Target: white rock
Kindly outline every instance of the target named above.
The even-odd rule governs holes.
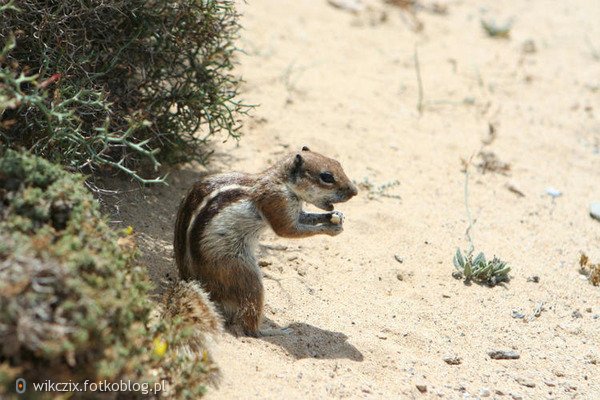
[[[554,198],[558,197],[562,195],[562,192],[559,190],[553,187],[550,187],[546,188],[546,194],[547,194]]]
[[[592,202],[590,206],[590,216],[595,219],[599,221],[600,221],[600,202]]]
[[[337,8],[355,13],[359,12],[365,9],[365,5],[363,4],[361,0],[328,0],[329,4]]]

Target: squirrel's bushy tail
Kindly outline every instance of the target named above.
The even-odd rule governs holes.
[[[208,364],[216,366],[213,357],[215,340],[223,333],[223,319],[199,283],[195,281],[179,281],[168,285],[160,303],[159,312],[160,318],[177,322],[181,328],[191,330],[191,335],[186,338],[185,344],[177,347],[177,353],[192,357],[198,357]],[[220,379],[219,367],[215,367],[211,374],[211,383],[217,386]]]
[[[180,318],[185,325],[194,329],[194,336],[199,345],[203,345],[207,336],[219,336],[223,331],[223,320],[213,304],[210,300],[208,295],[197,281],[179,281],[168,286],[163,296],[162,303],[164,317],[173,318]]]

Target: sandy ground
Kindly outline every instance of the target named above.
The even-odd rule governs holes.
[[[600,263],[600,223],[588,215],[589,203],[600,198],[600,1],[447,1],[447,15],[436,14],[430,6],[416,11],[423,30],[416,33],[417,22],[408,12],[378,0],[364,1],[370,7],[357,13],[334,8],[324,0],[252,0],[240,6],[243,26],[239,72],[244,78],[243,97],[258,106],[245,121],[244,137],[239,146],[234,142],[218,143],[211,170],[259,171],[286,153],[306,145],[341,162],[349,176],[362,186],[359,196],[338,208],[346,214],[345,233],[334,238],[318,237],[296,241],[277,238],[270,232],[264,236],[263,244],[285,246],[287,250],[261,250],[261,260],[265,261],[266,317],[273,323],[295,329],[291,336],[257,339],[226,335],[219,341],[216,357],[224,373],[220,389],[211,391],[208,399],[447,398],[600,399],[600,290],[581,278],[577,263],[581,250]],[[154,280],[177,277],[172,256],[172,228],[179,200],[204,168],[188,164],[171,174],[171,186],[127,193],[113,208],[115,219],[136,229]],[[467,247],[461,157],[480,164],[479,151],[492,152],[511,167],[509,173],[471,171],[469,202],[476,222],[472,232],[476,249],[502,258],[512,265],[511,282],[499,287],[469,285],[452,278],[454,249]],[[481,18],[513,23],[509,39],[489,38],[480,25]],[[487,353],[495,349],[518,351],[519,360],[491,360]],[[417,110],[419,96],[414,57],[417,46],[423,87],[422,115]],[[459,356],[463,363],[449,366],[442,358]],[[555,199],[545,193],[550,186],[563,192]],[[524,319],[512,318],[513,309],[526,315]],[[522,192],[523,198],[507,188],[508,184]],[[539,284],[527,279],[539,275]],[[541,314],[532,315],[542,302]],[[423,394],[416,385],[427,386]]]

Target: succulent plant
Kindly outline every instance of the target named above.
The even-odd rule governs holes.
[[[487,260],[483,252],[474,257],[472,251],[465,252],[464,256],[458,247],[453,259],[454,265],[459,273],[460,277],[464,277],[466,281],[474,281],[484,283],[493,286],[501,282],[509,281],[509,274],[511,268],[505,262],[494,256],[492,260]]]

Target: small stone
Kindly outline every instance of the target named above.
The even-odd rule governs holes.
[[[583,317],[582,313],[578,310],[576,310],[572,312],[572,317],[575,318],[581,318]]]
[[[514,393],[509,393],[509,394],[513,400],[523,400],[523,397],[521,395]]]
[[[404,262],[402,261],[404,261],[402,257],[399,256],[401,255],[395,254],[394,257],[397,262],[402,263]]]
[[[518,310],[512,310],[511,316],[514,318],[521,319],[523,319],[525,316],[525,314],[524,314]]]
[[[592,202],[590,206],[590,216],[595,219],[599,221],[600,221],[600,202]]]
[[[533,388],[537,385],[535,383],[524,378],[519,377],[515,379],[517,383],[527,387]]]
[[[272,263],[272,262],[265,260],[260,260],[258,263],[259,266],[261,267],[265,267],[273,264]]]
[[[298,275],[302,276],[306,276],[307,272],[308,272],[308,268],[305,266],[299,266],[297,270]]]
[[[556,383],[552,381],[544,381],[545,384],[550,387],[555,387],[556,385]]]
[[[404,279],[404,277],[402,273],[398,272],[396,275],[396,277],[399,281],[403,281]]]
[[[561,197],[562,193],[561,191],[557,189],[552,187],[549,187],[545,189],[546,193],[547,194],[553,198]]]
[[[533,275],[535,276],[531,276],[527,278],[527,282],[539,283],[540,279],[539,276]]]
[[[482,397],[488,397],[492,394],[491,393],[490,389],[486,388],[481,388],[479,392],[479,396]]]
[[[513,351],[499,350],[493,350],[488,352],[489,357],[493,359],[500,360],[507,360],[518,359],[521,357],[520,356],[517,352]]]
[[[525,194],[516,186],[512,183],[507,183],[505,186],[508,190],[515,194],[519,197],[525,197]]]
[[[443,356],[443,361],[450,365],[458,365],[462,363],[462,359],[460,357],[456,356],[445,356],[444,358]]]
[[[455,279],[461,279],[463,278],[463,274],[462,273],[458,271],[454,271],[453,273],[452,271],[452,277]]]
[[[591,307],[587,307],[585,311],[588,313],[591,313],[592,312],[592,308]]]
[[[328,0],[328,3],[334,7],[347,11],[354,13],[362,12],[365,8],[365,6],[361,0]]]
[[[426,393],[427,391],[427,385],[423,384],[416,384],[416,388],[422,393]]]

